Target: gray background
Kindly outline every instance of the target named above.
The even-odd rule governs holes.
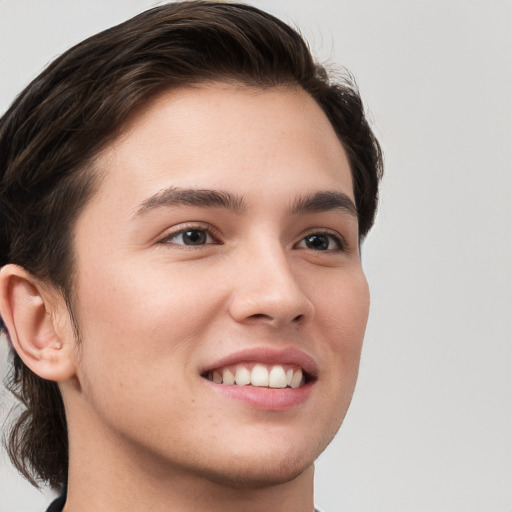
[[[512,53],[512,2],[508,0],[271,0],[251,2],[300,27],[318,58],[347,66],[357,78],[386,155],[386,174],[377,224],[364,246],[364,262],[372,291],[371,315],[354,402],[339,435],[317,463],[316,503],[328,512],[512,512],[512,503]],[[69,46],[156,3],[148,0],[0,0],[0,112],[4,111],[17,92],[51,60]],[[50,497],[31,488],[16,475],[2,453],[0,457],[0,512],[43,511]],[[0,343],[0,373],[4,374],[6,343]],[[10,401],[0,395],[4,416]]]

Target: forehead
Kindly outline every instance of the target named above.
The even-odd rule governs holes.
[[[105,174],[100,193],[111,191],[122,183],[126,187],[124,199],[135,203],[145,196],[172,184],[195,188],[235,189],[238,194],[253,194],[264,190],[268,193],[268,186],[282,187],[285,182],[292,193],[294,189],[340,188],[353,199],[350,168],[345,152],[328,119],[312,97],[298,87],[275,87],[265,89],[216,83],[165,91],[136,113],[118,137],[97,159],[97,166]]]

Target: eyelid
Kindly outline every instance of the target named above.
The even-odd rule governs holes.
[[[211,225],[199,222],[186,222],[173,227],[166,231],[166,232],[163,236],[159,237],[157,243],[162,244],[174,245],[181,248],[194,249],[206,246],[220,244],[220,233]],[[183,233],[190,231],[196,231],[194,230],[207,232],[206,233],[215,241],[195,246],[191,245],[189,246],[172,242],[172,239]]]
[[[333,239],[339,251],[345,251],[348,249],[348,245],[343,236],[339,232],[335,231],[325,228],[318,228],[314,229],[310,229],[306,232],[301,235],[301,237],[295,245],[295,248],[309,236],[314,235],[320,235],[327,236]],[[318,252],[322,252],[331,253],[334,251],[331,249],[327,251],[315,251]]]

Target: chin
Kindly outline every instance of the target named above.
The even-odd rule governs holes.
[[[294,461],[281,464],[268,464],[261,466],[253,461],[238,461],[228,468],[210,468],[204,472],[203,476],[210,481],[228,488],[254,490],[285,484],[294,480],[313,467],[314,461],[310,460],[306,465],[304,462],[298,463]]]
[[[266,451],[263,447],[258,453],[249,453],[240,451],[221,461],[217,460],[215,465],[212,460],[202,471],[203,477],[210,481],[228,488],[237,489],[255,489],[280,485],[293,481],[308,471],[312,471],[316,459],[326,446],[330,440],[314,443],[308,445],[308,440],[304,439],[300,446],[274,446]]]

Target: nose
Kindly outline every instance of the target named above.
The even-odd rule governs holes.
[[[233,277],[233,287],[229,307],[230,314],[234,320],[240,323],[254,323],[265,324],[277,328],[288,325],[297,325],[306,323],[313,315],[314,309],[313,303],[303,289],[291,266],[283,248],[279,246],[270,251],[268,244],[263,251],[252,251],[250,256],[246,253],[236,267],[236,273]]]

